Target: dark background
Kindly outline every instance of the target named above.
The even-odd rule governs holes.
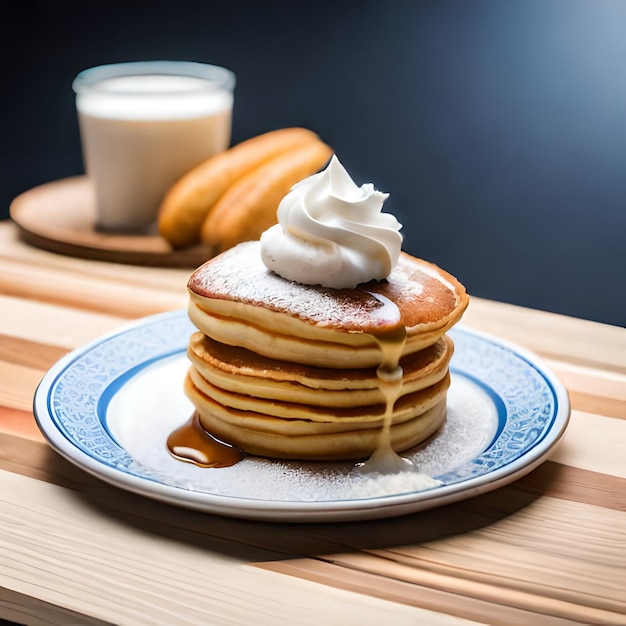
[[[334,149],[357,183],[370,182],[392,195],[385,206],[404,224],[405,250],[439,264],[463,280],[471,294],[626,326],[625,244],[626,224],[626,3],[615,0],[505,0],[266,1],[100,1],[66,2],[6,0],[0,3],[1,86],[0,216],[6,217],[11,199],[32,186],[83,172],[71,81],[80,70],[103,63],[155,59],[192,60],[225,65],[237,74],[233,142],[276,128],[301,124],[318,132]]]

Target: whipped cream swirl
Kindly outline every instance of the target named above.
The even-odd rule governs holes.
[[[402,245],[401,225],[393,215],[380,211],[389,194],[378,192],[370,182],[358,188],[337,158],[333,156],[326,169],[305,179],[293,186],[278,207],[278,223],[261,235],[261,257],[267,267],[286,279],[301,283],[336,288],[353,288],[361,283],[387,278],[397,263]]]

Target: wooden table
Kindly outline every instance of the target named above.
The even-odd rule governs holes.
[[[137,317],[185,307],[187,270],[137,267],[58,256],[20,243],[12,223],[1,223],[0,232],[0,617],[23,624],[394,624],[626,624],[626,330],[474,298],[463,324],[521,344],[541,355],[568,388],[573,414],[564,439],[545,464],[512,485],[456,504],[400,518],[372,522],[294,525],[229,519],[172,507],[109,486],[65,461],[47,445],[34,422],[31,405],[36,385],[49,367],[65,353]]]

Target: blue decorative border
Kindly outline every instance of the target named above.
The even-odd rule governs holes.
[[[152,317],[122,331],[95,342],[72,354],[48,386],[45,405],[54,425],[70,444],[98,463],[133,476],[176,487],[172,477],[138,464],[112,437],[106,423],[106,407],[118,390],[141,370],[157,362],[186,351],[190,333],[194,330],[184,310]],[[489,394],[497,407],[499,424],[493,440],[480,455],[454,470],[436,477],[445,485],[452,485],[491,473],[519,460],[547,437],[553,427],[559,409],[556,391],[550,381],[533,362],[515,350],[493,339],[456,327],[450,333],[455,343],[455,351],[451,364],[452,372],[467,377]]]
[[[141,466],[113,438],[106,423],[106,412],[109,402],[121,387],[140,371],[161,360],[186,352],[189,336],[195,330],[184,311],[156,316],[140,324],[87,346],[72,358],[51,382],[46,400],[46,404],[49,415],[58,431],[75,447],[98,462],[120,471],[139,477],[167,484],[168,476]]]
[[[480,335],[456,328],[450,334],[455,343],[455,351],[451,364],[452,371],[467,376],[487,391],[496,404],[499,422],[496,435],[489,446],[479,455],[461,467],[436,477],[445,484],[453,484],[500,469],[519,459],[540,443],[551,431],[558,414],[558,399],[554,387],[536,365],[509,347]]]

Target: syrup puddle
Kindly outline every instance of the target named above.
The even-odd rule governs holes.
[[[194,464],[203,468],[222,468],[234,465],[243,459],[244,455],[241,451],[229,444],[222,442],[203,429],[200,423],[197,412],[194,411],[192,417],[184,424],[175,430],[168,436],[166,444],[168,450],[172,456],[182,461]]]

